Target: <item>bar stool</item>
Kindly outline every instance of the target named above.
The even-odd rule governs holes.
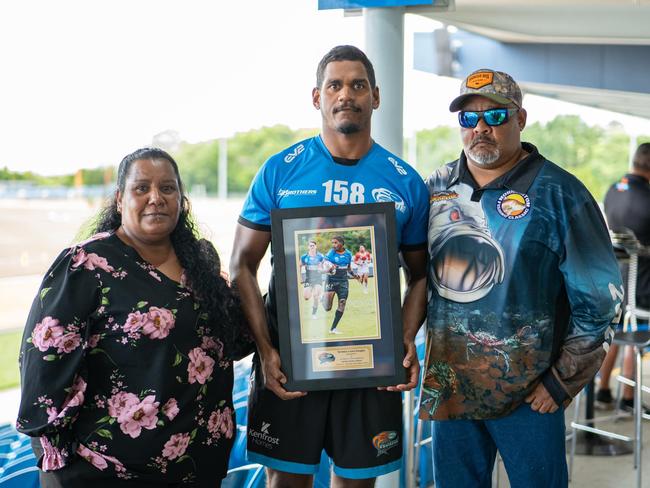
[[[628,288],[626,311],[624,318],[623,331],[616,332],[612,342],[617,345],[632,347],[635,353],[636,367],[635,380],[631,380],[620,375],[615,378],[619,381],[617,400],[617,405],[620,398],[620,382],[634,387],[634,406],[633,415],[635,426],[635,432],[634,437],[625,436],[579,423],[578,418],[580,402],[580,395],[576,398],[575,417],[571,425],[573,430],[572,437],[572,444],[569,464],[572,471],[576,440],[576,429],[607,437],[633,443],[634,447],[634,467],[637,471],[637,488],[641,488],[642,472],[642,433],[641,422],[642,418],[650,419],[650,415],[643,415],[642,394],[643,390],[650,394],[650,389],[642,384],[642,357],[644,350],[650,346],[650,330],[642,331],[637,330],[637,319],[650,319],[650,311],[637,308],[636,303],[636,289],[638,270],[638,255],[650,255],[648,248],[641,246],[632,232],[625,233],[611,233],[612,243],[619,259],[623,250],[627,254],[628,268]],[[600,417],[601,420],[612,417]]]
[[[617,332],[614,337],[613,342],[621,346],[629,346],[634,348],[636,368],[635,377],[635,382],[623,377],[618,379],[634,387],[634,406],[633,415],[635,427],[634,444],[634,467],[637,471],[637,487],[641,488],[642,464],[641,460],[642,442],[642,431],[641,422],[642,418],[650,419],[650,416],[643,415],[642,394],[643,390],[650,393],[650,388],[643,386],[642,379],[642,357],[644,350],[650,346],[650,331],[632,331],[628,332]]]

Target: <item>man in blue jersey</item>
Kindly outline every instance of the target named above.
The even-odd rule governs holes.
[[[266,465],[270,486],[311,487],[323,450],[331,457],[333,466],[333,485],[347,487],[372,487],[376,476],[400,469],[401,463],[401,391],[413,388],[417,383],[419,368],[413,339],[423,319],[426,299],[426,230],[428,195],[421,177],[407,164],[371,139],[371,114],[379,105],[379,93],[372,65],[363,52],[352,46],[336,46],[322,58],[317,69],[316,86],[312,91],[312,102],[323,118],[321,135],[300,142],[271,157],[256,174],[239,219],[231,261],[232,278],[238,288],[257,348],[254,364],[255,378],[249,399],[248,460]],[[275,288],[272,275],[268,293],[263,299],[256,278],[257,268],[270,242],[270,213],[272,209],[344,204],[358,204],[389,201],[395,204],[398,244],[405,266],[407,288],[402,310],[405,354],[403,364],[407,371],[407,383],[382,389],[376,388],[305,392],[287,391],[278,349]],[[387,437],[395,441],[386,449],[375,440]]]
[[[543,157],[534,146],[519,139],[527,119],[519,86],[508,74],[483,68],[469,75],[462,83],[460,95],[451,102],[450,110],[458,113],[463,150],[459,159],[439,168],[427,181],[430,194],[429,237],[429,293],[427,347],[419,417],[432,420],[434,478],[437,488],[475,487],[489,488],[497,449],[502,457],[512,487],[567,487],[564,407],[594,377],[605,355],[620,311],[623,290],[615,257],[599,207],[584,186],[574,177]]]
[[[344,246],[344,238],[341,236],[335,236],[332,240],[332,247],[325,257],[333,266],[327,277],[326,290],[323,299],[323,306],[326,311],[330,311],[333,304],[333,298],[336,293],[338,300],[338,304],[330,330],[330,334],[341,334],[337,329],[338,324],[341,319],[344,312],[349,292],[348,274],[351,270],[352,255]]]
[[[318,252],[317,243],[311,239],[308,244],[308,252],[301,257],[301,266],[304,270],[305,276],[303,284],[303,298],[308,301],[313,298],[312,307],[312,318],[317,318],[317,312],[322,290],[322,264],[325,259],[322,253]]]

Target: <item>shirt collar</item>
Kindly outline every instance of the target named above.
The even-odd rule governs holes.
[[[532,144],[526,142],[522,142],[522,148],[529,153],[527,157],[520,161],[506,173],[486,185],[480,189],[494,189],[507,188],[520,193],[527,193],[534,180],[545,161],[544,157],[540,155],[536,147]],[[462,151],[459,158],[454,165],[449,179],[447,185],[447,189],[460,182],[465,183],[476,190],[480,188],[472,176],[467,166],[467,160],[464,151]]]
[[[641,175],[632,173],[627,173],[624,177],[630,180],[630,179],[639,181],[639,182],[647,184],[650,183],[650,180]]]

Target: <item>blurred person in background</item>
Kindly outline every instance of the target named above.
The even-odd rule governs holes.
[[[317,313],[322,291],[322,265],[325,258],[323,254],[318,251],[317,243],[313,240],[308,241],[308,252],[302,255],[300,259],[301,268],[304,272],[303,291],[303,298],[307,301],[312,300],[312,318],[317,318]]]
[[[368,287],[369,265],[372,261],[372,257],[371,253],[366,250],[365,246],[361,245],[360,244],[358,252],[354,256],[354,262],[357,266],[356,274],[363,288],[364,293],[368,294]]]
[[[39,460],[41,487],[89,488],[218,487],[225,476],[235,433],[235,420],[232,402],[233,371],[232,362],[248,345],[237,297],[222,274],[219,256],[210,242],[197,236],[176,162],[161,149],[144,148],[127,155],[119,165],[116,194],[102,210],[91,239],[63,250],[47,272],[31,308],[23,338],[20,360],[22,393],[17,429],[32,437],[32,446]]]
[[[650,143],[642,143],[634,154],[632,171],[626,174],[617,182],[610,187],[605,197],[604,208],[609,228],[618,234],[632,231],[642,246],[650,246]],[[610,388],[610,377],[620,347],[612,345],[600,370],[600,383],[596,398],[596,405],[605,409],[612,408],[614,402]],[[636,304],[639,309],[650,310],[650,257],[639,255],[636,295]],[[622,398],[619,405],[621,409],[632,413],[634,404],[632,387],[624,385]],[[634,378],[634,354],[632,348],[626,348],[623,369],[624,377]],[[625,287],[627,288],[628,264],[623,262],[620,267]],[[646,413],[650,413],[646,406]]]

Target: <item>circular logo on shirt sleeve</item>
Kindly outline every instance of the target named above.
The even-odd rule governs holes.
[[[530,209],[530,199],[526,194],[513,191],[507,191],[498,198],[496,206],[498,213],[503,217],[509,220],[514,220],[522,218],[527,215]]]

